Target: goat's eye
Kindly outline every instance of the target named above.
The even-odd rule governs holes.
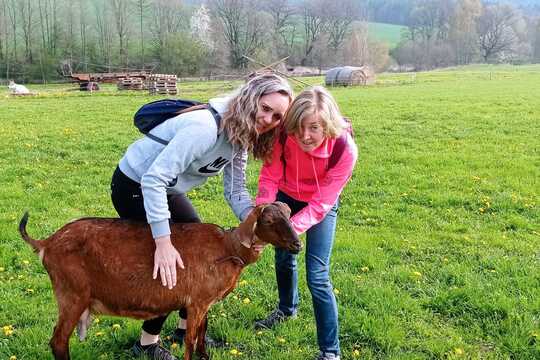
[[[265,226],[269,226],[273,224],[273,222],[267,219],[262,219],[258,222],[262,225]]]

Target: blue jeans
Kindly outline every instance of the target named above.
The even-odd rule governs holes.
[[[311,227],[306,234],[306,253],[305,257],[307,278],[307,282],[312,298],[317,330],[317,336],[319,349],[324,352],[329,352],[340,355],[338,315],[337,304],[329,274],[330,266],[330,258],[335,235],[338,205],[338,200],[325,218],[318,224]],[[279,309],[287,315],[296,314],[299,301],[297,260],[295,255],[283,249],[275,248],[275,266],[279,297]],[[300,202],[281,192],[277,192],[277,200],[288,204],[292,211],[292,215],[298,212],[308,204]]]

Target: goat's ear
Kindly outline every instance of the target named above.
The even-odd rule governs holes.
[[[273,204],[279,207],[283,212],[286,216],[288,218],[290,218],[291,212],[291,210],[289,206],[285,203],[278,201],[277,201],[273,203]]]
[[[242,245],[250,249],[254,241],[255,236],[254,231],[257,224],[257,221],[265,206],[266,205],[260,205],[255,207],[247,217],[238,227],[238,234],[240,242]]]

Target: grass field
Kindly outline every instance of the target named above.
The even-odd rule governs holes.
[[[368,27],[369,35],[371,39],[382,42],[387,43],[390,48],[395,47],[399,42],[401,38],[401,31],[407,27],[398,25],[381,23],[369,22]]]
[[[331,89],[345,114],[352,118],[361,155],[352,179],[342,196],[336,243],[332,260],[332,277],[339,305],[343,359],[540,359],[540,66],[475,66],[414,74],[382,74],[375,86]],[[28,231],[35,238],[45,238],[69,220],[83,216],[115,216],[109,197],[109,181],[114,167],[128,145],[139,136],[130,117],[140,105],[155,98],[137,92],[118,92],[110,86],[95,94],[67,91],[69,85],[29,86],[40,93],[37,97],[13,98],[4,93],[0,97],[0,328],[0,359],[51,359],[48,343],[56,318],[56,307],[47,274],[36,257],[18,235],[17,225],[25,209],[30,211]],[[317,351],[311,300],[305,282],[304,260],[300,256],[301,298],[300,317],[273,330],[257,333],[252,330],[252,322],[274,308],[277,296],[273,272],[273,250],[268,247],[259,263],[247,268],[236,291],[211,309],[209,332],[228,341],[228,347],[210,352],[214,359],[278,359],[297,360],[313,358]],[[70,347],[74,359],[130,359],[127,350],[139,334],[140,321],[100,316],[91,328],[86,342],[81,343],[73,336]],[[234,227],[236,221],[222,198],[220,179],[213,179],[189,195],[205,221]],[[179,85],[183,97],[204,100],[234,88],[235,84],[215,82]],[[248,172],[250,190],[255,193],[259,164],[251,161]],[[163,335],[171,333],[177,317],[171,315]],[[182,354],[182,348],[165,340],[177,356]],[[312,83],[322,83],[322,78],[312,78]]]

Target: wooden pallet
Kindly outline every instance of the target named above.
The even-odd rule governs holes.
[[[155,94],[166,94],[175,95],[178,93],[177,84],[177,76],[168,74],[153,74],[148,78],[146,83],[150,94],[154,95]]]

